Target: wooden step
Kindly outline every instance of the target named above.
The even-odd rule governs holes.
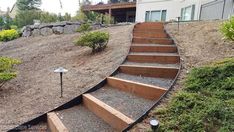
[[[133,36],[135,37],[139,37],[154,38],[168,38],[168,35],[164,32],[158,32],[154,33],[148,32],[139,32],[135,31],[134,33],[133,31]]]
[[[134,28],[133,30],[133,34],[135,32],[145,32],[150,33],[148,32],[153,33],[161,33],[166,31],[164,29],[160,29],[148,28],[150,29],[142,28]]]
[[[127,74],[139,76],[151,77],[166,78],[171,78],[169,79],[175,78],[178,72],[178,69],[176,68],[157,67],[149,66],[139,66],[135,65],[137,66],[130,65],[132,66],[128,65],[121,65],[119,69],[120,72]]]
[[[164,38],[149,38],[137,37],[133,37],[133,43],[143,44],[146,43],[161,44],[167,44],[168,45],[173,44],[173,40],[172,39]]]
[[[113,108],[89,94],[84,94],[83,97],[83,102],[84,106],[85,106],[91,111],[97,115],[97,116],[101,118],[106,122],[111,125],[111,126],[119,131],[121,131],[129,125],[134,122],[134,121],[120,112]]]
[[[166,45],[156,46],[158,45],[154,46],[138,45],[136,45],[132,44],[130,50],[132,52],[153,52],[168,53],[173,53],[177,52],[177,47],[173,45]]]
[[[111,86],[118,89],[134,94],[135,94],[144,98],[152,100],[156,100],[160,98],[167,90],[167,89],[155,86],[145,84],[131,81],[117,78],[113,77],[108,77],[107,79],[107,83]]]
[[[129,54],[127,57],[127,61],[133,62],[146,63],[154,63],[169,64],[173,64],[178,63],[180,62],[180,58],[179,55],[162,55],[158,54],[157,56],[157,54],[153,55],[152,53],[152,55],[148,54]],[[142,52],[137,52],[140,53]]]
[[[57,115],[56,114],[55,112],[51,112],[47,114],[47,121],[49,129],[51,132],[68,132],[68,130],[64,125]]]

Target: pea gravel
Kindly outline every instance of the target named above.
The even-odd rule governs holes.
[[[108,85],[105,86],[97,91],[96,91],[90,94],[92,95],[98,99],[102,101],[108,105],[119,111],[125,115],[135,120],[138,118],[153,105],[154,101],[145,99],[134,95],[111,87]]]

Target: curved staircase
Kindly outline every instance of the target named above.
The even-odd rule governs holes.
[[[168,90],[172,85],[178,74],[180,67],[180,57],[178,53],[177,48],[173,41],[164,30],[164,26],[163,23],[139,23],[134,26],[132,44],[128,55],[124,63],[119,68],[117,72],[112,76],[107,78],[106,84],[99,89],[82,95],[82,102],[74,107],[58,111],[54,111],[47,114],[47,119],[48,129],[51,131],[67,132],[68,131],[74,132],[81,131],[94,131],[98,132],[103,131],[123,131],[131,125],[146,113]]]

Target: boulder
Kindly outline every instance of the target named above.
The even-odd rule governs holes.
[[[64,32],[64,28],[60,26],[56,27],[53,27],[52,29],[54,34],[63,34]]]
[[[32,36],[36,37],[34,36],[40,36],[40,30],[38,29],[34,29],[32,32]]]
[[[53,32],[51,28],[45,27],[41,29],[40,30],[40,34],[43,36],[47,36],[53,34]]]
[[[69,34],[77,32],[77,31],[80,26],[81,25],[66,25],[64,28],[64,32],[65,34]]]
[[[27,26],[26,26],[22,28],[22,37],[27,37],[31,36],[32,32],[31,33],[31,28]]]
[[[50,24],[54,26],[52,27],[59,27],[57,26],[64,27],[66,25],[66,21],[61,22],[54,23]]]

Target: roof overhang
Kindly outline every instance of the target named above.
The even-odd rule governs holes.
[[[113,9],[119,9],[132,8],[136,8],[136,2],[125,2],[121,3],[118,3],[108,4],[92,5],[84,5],[82,9],[84,10],[82,11],[99,11]]]

